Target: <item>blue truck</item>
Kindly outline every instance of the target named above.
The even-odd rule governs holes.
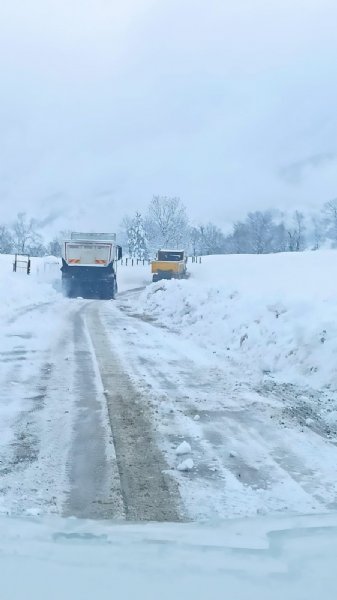
[[[117,265],[122,256],[122,248],[116,244],[116,234],[110,233],[85,233],[73,232],[68,240],[63,241],[62,258],[62,288],[65,295],[71,298],[77,297],[99,299],[114,299],[118,290],[117,281]]]

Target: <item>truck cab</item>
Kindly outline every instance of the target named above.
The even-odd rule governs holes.
[[[162,279],[167,279],[178,278],[176,279],[186,278],[187,274],[186,264],[187,260],[186,254],[184,250],[167,250],[163,249],[158,251],[156,260],[152,261],[151,265],[152,277],[153,283]]]

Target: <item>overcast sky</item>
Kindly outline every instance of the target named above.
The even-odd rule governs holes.
[[[288,210],[294,207],[311,209],[337,195],[337,1],[333,0],[114,0],[13,0],[0,3],[0,57],[1,79],[0,112],[0,221],[9,220],[20,210],[53,221],[52,228],[116,229],[123,215],[144,208],[154,194],[181,197],[194,221],[212,220],[222,226],[252,210],[270,207]]]

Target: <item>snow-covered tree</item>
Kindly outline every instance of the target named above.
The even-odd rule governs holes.
[[[57,257],[61,257],[62,253],[62,245],[61,241],[57,238],[54,238],[48,245],[46,249],[47,256],[48,255]]]
[[[194,256],[201,255],[201,234],[199,228],[199,227],[192,226],[190,230],[189,235],[189,244],[191,255]]]
[[[188,220],[185,207],[181,202],[179,198],[172,198],[156,196],[151,201],[145,221],[145,229],[151,250],[155,251],[160,248],[175,248],[184,247],[188,244],[189,234]]]
[[[13,243],[15,251],[22,254],[30,253],[34,249],[41,247],[42,243],[42,239],[40,235],[37,231],[37,222],[33,219],[28,219],[26,213],[18,213],[16,220],[12,226],[13,238]]]
[[[128,246],[129,256],[132,257],[143,260],[148,258],[148,246],[147,239],[144,226],[144,222],[142,216],[138,211],[133,218],[126,220],[127,228],[127,232]]]
[[[233,226],[233,231],[231,235],[227,237],[226,241],[227,251],[229,253],[237,253],[235,254],[250,253],[251,249],[249,238],[249,230],[246,222],[236,221]]]
[[[288,239],[287,248],[290,252],[296,252],[304,250],[305,245],[304,230],[305,232],[304,216],[301,212],[296,210],[294,214],[292,219],[292,223],[287,227],[287,235]]]
[[[224,247],[225,237],[221,229],[212,223],[191,228],[190,233],[190,244],[193,255],[203,255],[220,254],[224,252]]]
[[[287,235],[285,227],[279,215],[274,215],[272,211],[256,211],[248,214],[245,220],[234,223],[233,232],[224,239],[224,252],[229,253],[242,253],[262,254],[285,251],[287,248]]]
[[[325,203],[323,207],[323,218],[325,227],[325,231],[326,237],[333,241],[333,245],[337,244],[337,198],[332,200]]]
[[[324,242],[326,236],[325,225],[325,220],[319,215],[315,214],[311,216],[309,227],[309,231],[307,235],[307,238],[310,244],[311,250],[318,250]]]
[[[248,213],[247,221],[246,221],[248,229],[251,252],[257,254],[264,254],[272,251],[273,225],[273,219],[270,211],[257,211]]]

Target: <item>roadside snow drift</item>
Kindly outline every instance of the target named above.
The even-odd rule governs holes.
[[[239,255],[204,257],[202,264],[190,264],[191,278],[187,280],[176,280],[160,282],[147,288],[140,297],[138,311],[151,315],[167,327],[181,333],[204,347],[215,360],[228,361],[242,369],[243,376],[258,378],[268,375],[287,382],[315,387],[336,386],[337,334],[337,251],[318,251],[312,252],[256,256]]]
[[[31,275],[28,276],[24,271],[13,272],[13,256],[9,255],[0,255],[0,321],[4,319],[7,320],[13,316],[19,309],[42,302],[48,302],[55,299],[57,293],[55,289],[51,284],[60,277],[59,273],[60,269],[58,260],[54,257],[36,258],[31,258],[32,270]]]

